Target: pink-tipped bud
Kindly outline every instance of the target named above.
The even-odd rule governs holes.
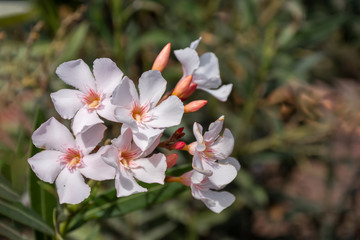
[[[194,93],[197,87],[197,83],[191,83],[187,89],[183,94],[181,98],[182,101],[184,101]]]
[[[166,156],[167,169],[168,168],[169,168],[173,167],[176,163],[178,159],[178,154],[174,153],[172,154],[170,154]]]
[[[184,136],[185,134],[183,133],[184,127],[181,127],[179,128],[175,131],[171,137],[173,139],[178,139]]]
[[[161,51],[156,58],[152,67],[152,70],[157,70],[161,72],[163,71],[163,70],[166,66],[168,62],[170,54],[171,47],[171,43],[168,43]]]
[[[178,135],[179,135],[183,132],[184,128],[185,127],[181,127],[179,128],[174,132],[174,136],[175,134]]]
[[[172,148],[175,150],[182,150],[186,145],[186,143],[182,141],[179,141],[175,143],[172,145]]]
[[[187,92],[192,80],[193,75],[190,75],[180,80],[175,87],[175,88],[172,93],[172,95],[175,95],[181,99],[182,99],[185,93]]]
[[[200,109],[207,104],[208,101],[206,100],[195,100],[197,101],[193,101],[189,103],[184,106],[184,113],[189,113],[198,111]]]

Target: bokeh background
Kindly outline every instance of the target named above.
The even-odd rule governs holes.
[[[66,0],[35,0],[31,1],[0,1],[0,165],[1,177],[18,194],[25,205],[29,202],[29,167],[26,160],[30,156],[31,136],[39,110],[46,119],[54,115],[60,121],[48,94],[67,86],[55,75],[55,68],[62,62],[81,58],[91,66],[95,58],[110,57],[126,75],[135,80],[145,71],[151,69],[152,63],[163,46],[170,42],[173,50],[184,48],[201,35],[202,40],[197,50],[201,54],[210,50],[218,56],[223,83],[233,83],[233,90],[227,102],[223,103],[198,90],[192,99],[208,99],[208,103],[201,111],[185,115],[182,125],[185,129],[187,143],[194,140],[191,129],[194,120],[206,127],[220,116],[225,114],[225,126],[231,130],[236,140],[233,154],[239,161],[242,167],[236,179],[225,189],[236,195],[236,202],[220,214],[211,213],[201,201],[194,200],[188,190],[160,204],[128,213],[122,216],[89,221],[67,235],[66,239],[286,239],[334,239],[345,240],[360,239],[360,1],[356,0],[202,0],[160,1],[140,0],[90,0],[86,1]],[[168,88],[174,87],[183,72],[173,53],[163,75],[168,81]],[[19,232],[23,237],[32,239],[37,236],[31,229],[1,214],[0,219],[0,233],[7,226]],[[180,152],[179,164],[190,163],[191,157]],[[52,185],[40,185],[51,193]],[[116,132],[116,127],[108,126]]]

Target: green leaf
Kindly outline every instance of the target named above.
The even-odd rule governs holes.
[[[133,211],[149,207],[155,204],[163,202],[177,195],[186,189],[188,189],[180,183],[171,183],[163,186],[159,185],[152,188],[147,191],[149,192],[136,194],[127,197],[112,199],[116,201],[108,202],[108,195],[101,196],[92,203],[92,208],[84,214],[84,219],[86,220],[102,218],[107,217],[113,217],[120,216]],[[115,192],[113,192],[115,197],[116,197]]]
[[[148,189],[148,192],[135,194],[128,197],[117,198],[115,189],[94,199],[90,206],[84,213],[80,214],[73,218],[69,225],[69,229],[72,230],[78,227],[88,220],[121,216],[127,213],[141,209],[147,208],[151,206],[165,201],[176,196],[189,188],[180,183],[170,183],[163,185],[157,185]]]
[[[57,199],[52,193],[53,188],[50,184],[42,183],[31,169],[29,176],[30,204],[32,209],[44,219],[47,224],[51,226],[53,225],[53,211],[57,204]],[[37,129],[42,123],[46,121],[46,118],[43,112],[39,108],[36,112],[35,120],[34,129]],[[30,156],[33,156],[41,150],[36,148],[31,142],[30,144]],[[46,239],[49,237],[44,234],[40,232],[35,231],[36,239]]]
[[[9,203],[2,200],[0,200],[0,214],[1,214],[13,220],[23,224],[37,230],[50,235],[53,235],[54,233],[51,227],[50,227],[43,221],[39,215],[30,209],[26,207],[19,203]]]
[[[22,235],[16,230],[12,228],[6,224],[0,222],[0,236],[3,236],[9,239],[14,240],[24,239]]]
[[[18,194],[12,190],[12,189],[9,182],[4,177],[0,175],[0,198],[10,201],[14,202],[19,201],[19,197],[20,198]]]

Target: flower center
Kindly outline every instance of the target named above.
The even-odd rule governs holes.
[[[68,169],[71,171],[78,167],[81,167],[83,164],[82,159],[83,155],[79,150],[71,148],[68,148],[65,154],[62,155],[60,161],[62,162],[60,163],[66,164]]]
[[[90,89],[88,93],[88,94],[83,97],[83,101],[87,106],[90,110],[97,109],[101,104],[101,96],[96,92]]]
[[[135,158],[137,154],[137,152],[133,151],[123,151],[118,153],[118,161],[120,165],[121,163],[124,167],[129,168],[129,165],[133,165],[132,162]]]
[[[149,106],[148,108],[148,104],[141,106],[136,103],[135,103],[131,112],[132,114],[133,119],[139,123],[141,123],[148,120],[149,119],[149,115],[147,113]]]
[[[214,156],[213,150],[207,146],[205,150],[203,152],[206,157],[211,158]]]

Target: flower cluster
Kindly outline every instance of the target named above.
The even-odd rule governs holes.
[[[71,119],[71,132],[53,117],[41,125],[32,135],[34,145],[45,150],[28,159],[31,168],[41,180],[51,183],[55,181],[60,203],[78,204],[89,196],[91,189],[85,182],[85,178],[96,180],[114,180],[118,197],[127,196],[131,194],[148,191],[137,182],[149,183],[180,182],[191,187],[193,197],[202,201],[213,211],[218,213],[233,203],[236,197],[225,191],[219,191],[235,178],[240,167],[236,159],[229,157],[234,147],[234,138],[227,128],[220,137],[224,120],[223,116],[209,126],[209,130],[203,134],[202,126],[198,123],[194,123],[193,130],[196,141],[188,145],[180,139],[184,136],[183,128],[179,128],[170,138],[161,142],[162,134],[166,128],[179,125],[184,113],[196,112],[206,104],[207,100],[196,100],[184,105],[185,100],[198,89],[206,91],[221,101],[226,101],[232,88],[231,84],[221,86],[218,61],[214,53],[205,53],[199,57],[195,50],[200,40],[199,38],[187,48],[175,51],[175,55],[182,64],[183,76],[172,91],[165,93],[167,83],[161,73],[167,64],[170,53],[170,44],[166,45],[154,62],[152,70],[144,72],[138,82],[138,90],[133,81],[124,75],[114,62],[107,58],[95,59],[92,70],[80,59],[63,63],[56,70],[57,75],[66,83],[76,89],[63,89],[51,94],[51,98],[58,113],[63,119]],[[191,154],[193,170],[179,177],[165,175],[167,169],[176,163],[178,157],[175,152],[166,156],[162,153],[154,153],[155,148],[165,148],[169,150],[185,150]],[[103,139],[106,128],[103,119],[113,122],[121,125],[121,134],[116,138],[112,139],[110,144],[99,145]]]

